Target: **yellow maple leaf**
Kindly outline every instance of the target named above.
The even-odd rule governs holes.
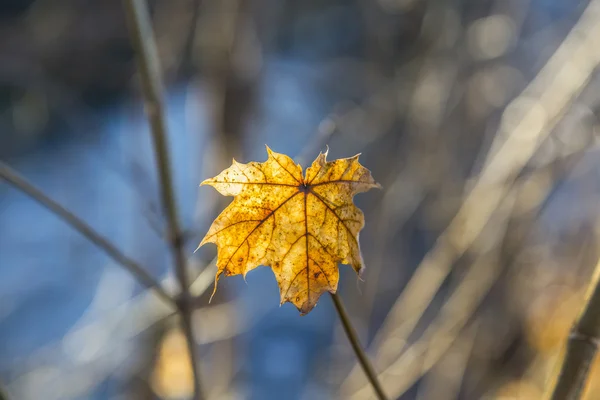
[[[201,185],[211,185],[225,196],[234,196],[234,200],[214,221],[199,247],[209,242],[217,244],[218,252],[215,291],[219,277],[223,272],[226,276],[242,274],[244,278],[249,271],[261,265],[271,267],[279,284],[281,303],[292,302],[303,315],[312,310],[323,292],[336,293],[339,278],[338,263],[349,264],[359,275],[363,268],[363,262],[359,246],[359,232],[364,226],[364,214],[352,202],[353,195],[379,186],[372,177],[370,171],[358,163],[359,154],[350,158],[326,161],[326,153],[320,153],[303,177],[302,168],[286,155],[273,152],[267,145],[268,159],[265,163],[253,162],[242,164],[233,160],[233,164],[214,178],[205,180]]]

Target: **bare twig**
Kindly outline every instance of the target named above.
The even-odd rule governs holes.
[[[377,374],[360,343],[358,336],[342,303],[337,293],[331,295],[335,308],[339,316],[347,336],[360,364],[377,396],[378,399],[383,400],[387,399],[382,387],[378,379]]]
[[[562,364],[557,365],[557,372],[554,385],[550,387],[551,395],[546,397],[555,400],[576,400],[581,398],[592,363],[597,353],[600,340],[600,262],[598,260],[586,299],[585,305],[569,336],[565,355]]]
[[[46,195],[14,170],[4,163],[0,162],[0,177],[14,187],[24,193],[59,217],[69,225],[80,233],[110,256],[115,261],[126,269],[144,286],[152,290],[166,303],[173,307],[175,306],[175,302],[167,292],[162,288],[160,284],[137,263],[123,254],[123,253],[86,223],[69,211]]]
[[[194,398],[199,399],[203,398],[201,387],[198,362],[192,324],[192,309],[190,300],[189,285],[186,266],[187,262],[184,252],[184,242],[178,219],[177,208],[171,175],[166,123],[164,115],[160,69],[155,40],[146,3],[142,0],[124,0],[128,18],[130,33],[137,56],[142,88],[145,99],[145,106],[151,129],[154,145],[157,171],[159,175],[161,200],[165,211],[169,230],[169,240],[175,259],[175,270],[181,289],[181,296],[178,303],[182,321],[182,329],[186,337],[194,378]]]
[[[182,75],[184,76],[190,74],[194,69],[193,65],[195,40],[196,39],[202,2],[201,0],[194,0],[191,6],[192,8],[191,13],[192,13],[190,25],[188,32],[186,36],[183,48],[182,57],[178,69],[178,75]]]

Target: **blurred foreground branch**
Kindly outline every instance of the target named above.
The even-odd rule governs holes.
[[[174,254],[176,274],[181,288],[181,295],[178,302],[178,308],[180,312],[182,321],[182,330],[185,335],[192,365],[194,384],[194,399],[203,399],[195,342],[192,325],[192,313],[191,298],[187,273],[187,260],[184,253],[184,238],[179,224],[176,200],[172,180],[163,98],[159,64],[156,45],[147,6],[144,0],[126,0],[124,4],[127,12],[131,39],[137,56],[142,88],[145,99],[145,107],[151,130],[155,153],[157,170],[160,181],[160,191],[162,203],[166,214],[169,231],[169,243]]]
[[[501,202],[510,190],[517,175],[526,165],[576,96],[582,91],[600,61],[600,49],[595,42],[600,35],[600,1],[595,0],[590,3],[579,21],[541,71],[520,96],[506,108],[496,141],[489,154],[480,175],[474,182],[459,211],[421,263],[400,297],[392,308],[374,342],[376,349],[376,367],[386,367],[382,363],[382,357],[389,359],[390,354],[384,354],[385,343],[392,338],[405,343],[443,282],[451,271],[453,263],[471,247]],[[361,380],[356,366],[343,385],[354,388]]]
[[[477,250],[481,253],[468,269],[464,277],[444,304],[435,320],[429,325],[418,341],[412,344],[387,368],[380,374],[380,378],[388,377],[382,383],[387,384],[386,388],[395,399],[400,396],[437,363],[462,333],[482,301],[502,271],[501,265],[498,259],[498,247],[484,241]],[[506,232],[510,215],[514,207],[516,192],[506,198],[494,217],[493,222],[488,229],[497,229],[502,232]],[[367,398],[366,386],[351,396],[344,396],[355,400]],[[499,234],[494,239],[499,241],[505,235]]]
[[[597,353],[600,340],[600,261],[597,262],[584,307],[570,334],[562,364],[557,366],[557,375],[551,387],[551,400],[575,400],[581,398],[592,363]]]
[[[0,161],[0,177],[14,187],[24,193],[59,217],[69,225],[80,233],[110,256],[115,261],[126,269],[144,286],[152,290],[166,303],[175,309],[175,302],[167,292],[162,288],[160,284],[139,265],[134,261],[126,256],[111,243],[103,237],[87,224],[72,213],[50,198],[7,165]]]

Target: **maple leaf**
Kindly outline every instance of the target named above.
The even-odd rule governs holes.
[[[281,304],[292,302],[303,315],[311,311],[324,292],[336,293],[339,278],[338,263],[350,265],[360,275],[363,265],[359,244],[359,232],[364,226],[363,212],[352,203],[353,195],[381,186],[374,181],[369,170],[358,163],[359,156],[331,161],[326,160],[327,152],[319,155],[303,176],[302,168],[286,155],[274,152],[267,146],[268,158],[266,162],[237,163],[234,159],[232,165],[214,178],[203,181],[201,185],[212,185],[223,195],[234,196],[233,202],[217,217],[198,247],[210,242],[218,246],[217,268],[214,292],[221,274],[228,276],[241,274],[245,277],[249,271],[261,265],[272,267],[280,290]]]

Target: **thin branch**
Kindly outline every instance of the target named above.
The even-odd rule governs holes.
[[[597,353],[600,340],[600,261],[598,261],[588,293],[585,305],[569,336],[565,355],[561,365],[559,364],[557,370],[557,376],[549,398],[553,400],[573,400],[580,399],[583,393],[589,372],[593,361]]]
[[[194,50],[199,22],[202,0],[194,0],[192,5],[190,26],[186,36],[183,48],[182,55],[178,69],[178,73],[177,75],[185,78],[194,71],[194,67],[193,63],[194,59]]]
[[[383,400],[387,399],[382,387],[378,379],[377,374],[363,348],[360,343],[358,336],[342,303],[337,293],[331,295],[336,310],[339,316],[346,334],[363,370],[365,373],[379,400]]]
[[[99,234],[95,230],[82,220],[50,198],[10,167],[4,163],[0,161],[0,177],[15,188],[21,191],[60,218],[69,225],[110,256],[113,260],[126,269],[143,285],[152,290],[167,304],[175,308],[175,302],[171,296],[166,292],[156,280],[137,263],[126,256],[110,242]]]
[[[187,262],[184,252],[184,242],[182,232],[180,228],[170,166],[169,151],[167,140],[167,131],[164,111],[159,62],[156,45],[147,6],[145,0],[125,0],[124,4],[128,15],[130,34],[137,57],[147,116],[150,124],[155,153],[157,171],[159,175],[161,200],[165,211],[169,230],[169,241],[175,258],[175,272],[181,288],[181,296],[178,304],[181,315],[182,325],[182,330],[185,334],[191,361],[194,379],[194,399],[203,399],[201,387],[199,370],[192,324],[192,313],[187,272]]]

